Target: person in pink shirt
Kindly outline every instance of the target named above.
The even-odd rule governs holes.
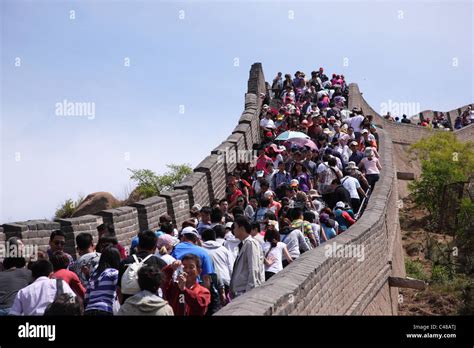
[[[268,173],[267,164],[268,162],[272,162],[272,159],[266,155],[265,151],[264,149],[260,149],[258,153],[259,153],[256,164],[256,170],[259,171],[264,171],[265,175],[269,174]]]
[[[365,149],[365,157],[360,161],[359,165],[359,169],[364,172],[364,174],[371,188],[371,191],[373,191],[375,184],[379,179],[380,171],[382,168],[377,157],[375,156],[374,152],[370,146]]]

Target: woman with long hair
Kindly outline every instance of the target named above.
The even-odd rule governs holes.
[[[306,168],[301,162],[296,162],[291,171],[291,177],[298,180],[300,189],[304,192],[306,193],[313,188],[312,180],[311,180]]]
[[[85,315],[94,315],[98,316],[103,315],[113,315],[113,306],[116,295],[120,264],[120,253],[118,249],[112,246],[109,246],[102,249],[100,259],[97,268],[91,276],[84,299],[85,309]]]
[[[268,229],[265,234],[264,241],[263,249],[265,257],[264,261],[265,265],[265,280],[269,279],[274,275],[283,269],[283,256],[290,264],[293,260],[291,256],[288,251],[287,247],[285,243],[280,242],[280,235],[278,231],[274,228],[272,229]]]

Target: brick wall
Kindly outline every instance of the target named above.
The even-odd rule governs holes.
[[[129,205],[137,209],[139,226],[140,231],[149,230],[154,230],[158,229],[159,225],[159,217],[162,215],[167,213],[167,208],[166,199],[162,197],[155,196],[137,202]]]
[[[471,142],[474,141],[474,124],[472,124],[468,126],[461,129],[457,130],[454,132],[459,140],[464,142],[471,141]]]
[[[137,208],[129,206],[125,206],[114,209],[110,209],[102,211],[96,214],[102,217],[104,223],[111,225],[114,229],[118,240],[127,250],[131,244],[131,239],[136,236],[139,232],[139,228],[138,213]]]
[[[76,236],[80,233],[90,233],[93,237],[94,243],[97,243],[98,237],[97,227],[103,223],[103,219],[101,216],[93,215],[87,215],[79,217],[64,219],[56,219],[55,221],[59,223],[60,229],[64,232],[66,236],[66,240],[65,251],[76,258],[76,249],[75,240]]]
[[[60,229],[60,223],[42,219],[37,220],[31,220],[19,222],[3,224],[3,227],[6,239],[15,236],[21,238],[25,245],[37,245],[39,250],[47,250],[49,243],[49,238],[53,230]]]

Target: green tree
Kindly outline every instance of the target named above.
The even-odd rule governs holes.
[[[459,258],[458,258],[460,270],[468,274],[474,274],[474,217],[474,203],[470,198],[466,197],[461,202],[460,209],[458,216],[459,227],[456,234],[456,245],[458,249]]]
[[[416,204],[421,207],[426,208],[430,214],[431,220],[436,226],[439,222],[442,203],[441,199],[445,185],[458,182],[467,182],[474,171],[474,159],[473,142],[462,143],[458,141],[454,134],[450,132],[438,132],[431,136],[422,139],[411,146],[410,152],[420,160],[422,169],[421,177],[410,184],[409,187],[413,195]]]
[[[77,207],[81,204],[84,198],[83,196],[79,196],[77,200],[75,201],[71,199],[68,199],[62,204],[56,210],[54,218],[68,218],[72,217],[72,215]]]
[[[159,175],[148,169],[128,169],[132,174],[130,179],[138,183],[136,189],[140,197],[147,198],[158,195],[163,191],[174,189],[173,186],[181,182],[184,177],[192,173],[192,168],[187,164],[175,165],[177,164],[171,164],[166,166],[170,169],[163,174]]]

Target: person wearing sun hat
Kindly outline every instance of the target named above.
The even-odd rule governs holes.
[[[319,213],[322,209],[326,207],[326,205],[322,198],[322,196],[317,190],[313,189],[309,191],[308,192],[308,196],[311,200],[315,209],[315,212],[318,213],[318,217],[319,217]]]

